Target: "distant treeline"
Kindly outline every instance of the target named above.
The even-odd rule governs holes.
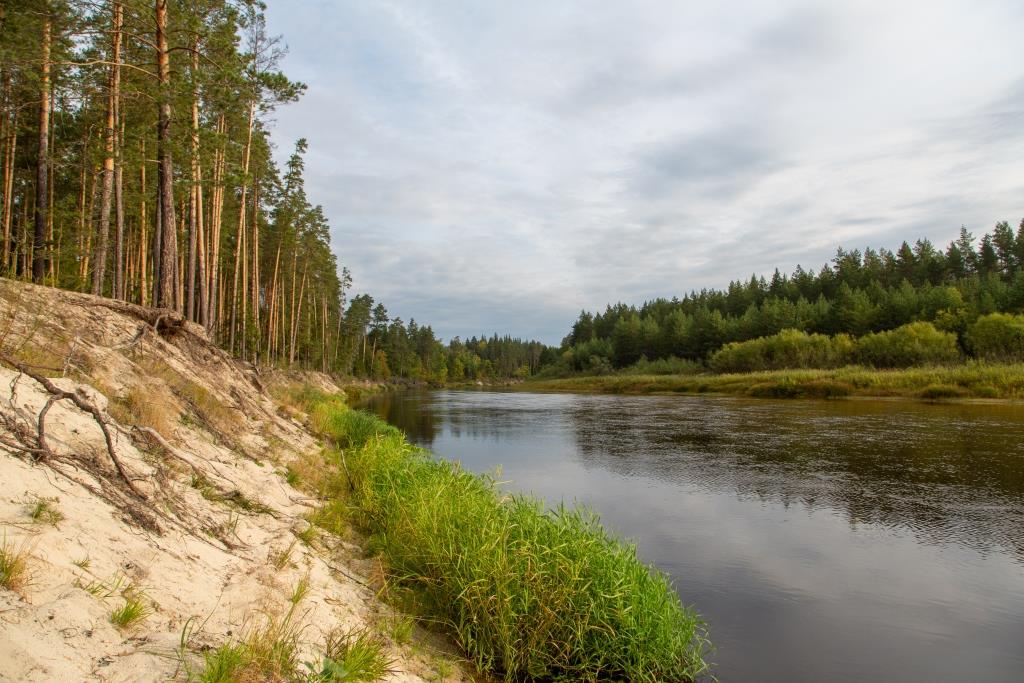
[[[401,318],[389,318],[386,308],[366,294],[353,298],[344,316],[343,346],[336,365],[339,371],[357,376],[383,380],[402,378],[438,383],[477,380],[524,378],[536,372],[544,364],[551,364],[557,356],[555,350],[539,342],[494,335],[490,338],[474,337],[464,341],[457,336],[446,345],[437,338],[429,325],[421,326],[411,319],[407,325]]]
[[[1024,335],[1024,320],[1016,316],[988,316],[994,313],[1018,313],[1024,310],[1024,220],[1016,232],[1004,221],[978,240],[965,229],[943,252],[925,238],[912,245],[904,242],[898,250],[838,250],[833,260],[816,272],[799,267],[789,276],[776,270],[770,280],[753,275],[747,282],[732,281],[726,290],[706,289],[669,300],[660,298],[637,307],[619,303],[598,314],[583,311],[562,343],[560,357],[547,372],[599,372],[654,362],[670,368],[662,359],[679,359],[678,367],[708,362],[724,345],[745,342],[751,344],[719,355],[712,366],[718,370],[754,369],[777,348],[821,359],[825,367],[852,361],[889,367],[917,363],[889,360],[883,347],[902,344],[907,348],[929,347],[929,352],[908,351],[904,358],[918,358],[920,362],[944,362],[963,355],[1012,360],[1024,351],[1017,336]],[[786,330],[798,331],[801,335],[776,336]],[[794,366],[812,366],[816,362],[807,359]],[[756,348],[751,341],[769,337]],[[878,334],[903,328],[898,334]]]

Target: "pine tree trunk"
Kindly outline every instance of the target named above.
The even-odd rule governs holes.
[[[305,289],[308,261],[305,261],[302,279],[297,301],[297,310],[293,310],[292,315],[292,320],[291,341],[289,353],[289,368],[294,364],[296,351],[298,327],[301,314],[302,302]]]
[[[270,363],[274,334],[275,317],[278,304],[277,299],[278,276],[281,251],[281,242],[279,241],[275,257],[274,268],[271,282],[270,293],[270,299],[268,306],[265,359],[265,363],[269,365]]]
[[[79,266],[78,278],[80,286],[84,287],[88,280],[89,268],[91,261],[90,257],[92,250],[92,231],[88,229],[91,224],[94,212],[99,183],[99,173],[90,168],[90,188],[82,231],[82,245],[80,250],[81,260]]]
[[[149,297],[149,289],[147,257],[149,247],[148,226],[147,199],[145,139],[140,142],[141,153],[139,170],[140,184],[139,224],[139,262],[138,271],[139,303],[144,306],[148,305]]]
[[[154,304],[158,307],[171,308],[180,312],[180,301],[177,295],[176,274],[178,260],[175,209],[173,191],[173,164],[170,143],[171,106],[170,101],[170,71],[167,35],[167,0],[155,0],[156,44],[159,88],[158,125],[158,187],[160,215],[160,264],[155,276],[157,286]]]
[[[256,338],[254,349],[254,360],[258,360],[259,340],[261,325],[259,302],[260,275],[259,260],[259,211],[260,199],[259,190],[259,177],[255,177],[253,185],[252,232],[252,279],[251,292],[252,300],[251,305],[253,321],[253,333]]]
[[[34,237],[32,248],[32,279],[39,284],[44,281],[46,266],[46,257],[45,253],[49,195],[48,184],[49,177],[48,168],[49,156],[48,152],[50,101],[50,55],[52,24],[47,3],[44,3],[44,13],[41,58],[41,67],[39,92],[40,96],[37,167],[36,201],[35,210]]]
[[[201,215],[201,182],[199,166],[199,89],[198,81],[199,61],[199,41],[198,37],[193,41],[192,50],[191,73],[193,84],[193,93],[191,109],[191,175],[190,208],[188,230],[188,263],[186,269],[186,309],[188,319],[195,320],[199,317],[196,312],[197,300],[196,286],[197,282],[197,269],[200,257],[198,253],[203,247],[200,237],[202,216]],[[202,274],[198,278],[202,283]],[[202,310],[202,301],[198,305]]]
[[[0,251],[0,273],[7,271],[10,265],[11,245],[11,227],[13,215],[13,196],[14,162],[17,140],[18,108],[14,104],[10,71],[5,71],[3,79],[4,85],[5,100],[7,107],[3,114],[5,125],[5,135],[3,139],[3,183],[2,187],[3,205],[0,221],[3,227],[3,242]]]
[[[224,143],[220,141],[214,153],[212,187],[212,204],[210,213],[209,258],[208,310],[206,318],[207,329],[215,339],[222,319],[222,298],[220,260],[221,229],[224,200],[224,179],[225,157]],[[226,134],[226,118],[223,113],[219,116],[216,131],[222,139]]]
[[[251,101],[249,107],[246,143],[244,147],[239,212],[236,236],[236,248],[235,271],[232,296],[231,349],[235,350],[235,335],[238,322],[235,317],[241,304],[241,323],[243,331],[241,344],[243,348],[242,355],[244,359],[244,332],[246,313],[246,248],[245,244],[246,226],[246,212],[248,181],[255,110],[255,101]],[[242,292],[239,297],[239,279],[241,279]]]
[[[113,7],[112,26],[112,44],[110,58],[111,63],[106,107],[105,146],[105,153],[103,165],[103,180],[100,213],[96,231],[96,249],[94,257],[92,275],[92,294],[101,296],[104,292],[109,236],[109,227],[114,180],[115,150],[118,124],[117,115],[117,105],[120,77],[121,24],[122,16],[121,3],[115,2]]]
[[[123,159],[120,151],[123,147],[124,133],[124,123],[122,119],[118,144],[118,155],[115,161],[114,191],[115,199],[115,228],[114,251],[114,288],[113,297],[119,299],[126,299],[125,274],[124,258],[125,254],[125,224],[123,182]]]

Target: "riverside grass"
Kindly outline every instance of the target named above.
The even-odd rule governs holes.
[[[745,373],[669,375],[608,375],[584,376],[561,379],[529,381],[517,388],[527,391],[584,392],[623,394],[727,394],[771,398],[839,398],[849,396],[915,398],[929,400],[937,398],[1024,399],[1024,364],[998,364],[973,361],[949,366],[927,366],[893,370],[884,370],[859,366],[848,366],[836,369],[792,369]]]
[[[493,478],[470,473],[410,445],[399,431],[371,415],[347,408],[340,398],[321,396],[310,401],[311,425],[343,450],[335,452],[351,480],[357,523],[372,535],[370,544],[381,552],[397,589],[407,591],[427,618],[441,621],[480,670],[508,680],[677,682],[692,681],[709,669],[704,658],[709,647],[704,623],[692,609],[684,607],[666,576],[640,563],[634,547],[611,538],[589,511],[560,507],[549,511],[534,497],[500,495]]]

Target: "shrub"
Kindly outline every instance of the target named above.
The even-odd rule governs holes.
[[[948,363],[960,359],[960,353],[955,335],[948,332],[941,332],[928,322],[914,322],[892,330],[865,335],[857,341],[857,357],[861,363],[880,368],[898,368],[919,365]]]
[[[969,396],[971,392],[963,387],[947,384],[930,384],[919,392],[918,396],[923,399],[931,400],[963,398]]]
[[[1014,362],[1024,360],[1024,315],[1014,315],[1003,313],[993,313],[980,317],[969,329],[967,335],[968,347],[977,358],[992,361]]]
[[[832,338],[819,334],[810,334],[794,329],[787,329],[777,334],[741,342],[735,342],[728,344],[712,355],[709,364],[714,371],[722,373],[733,372],[752,372],[769,370],[807,368],[835,368],[849,363],[853,356],[854,342],[846,335],[838,335]]]
[[[651,361],[643,357],[635,364],[620,371],[621,374],[634,375],[692,375],[703,371],[704,367],[698,362],[673,356],[671,357]]]

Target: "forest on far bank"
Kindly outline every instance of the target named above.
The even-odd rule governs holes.
[[[887,249],[838,249],[835,258],[816,272],[799,267],[788,276],[776,269],[770,280],[753,275],[748,281],[732,281],[725,290],[705,289],[672,300],[661,298],[636,306],[619,303],[597,313],[582,312],[563,341],[559,359],[545,368],[544,375],[601,374],[626,368],[639,373],[663,374],[698,371],[741,372],[787,368],[825,368],[857,363],[877,367],[903,367],[933,363],[952,363],[968,358],[1011,362],[1024,360],[1024,258],[1024,220],[1015,232],[1008,222],[1001,222],[978,240],[965,227],[944,251],[925,239],[903,244],[894,252]]]

